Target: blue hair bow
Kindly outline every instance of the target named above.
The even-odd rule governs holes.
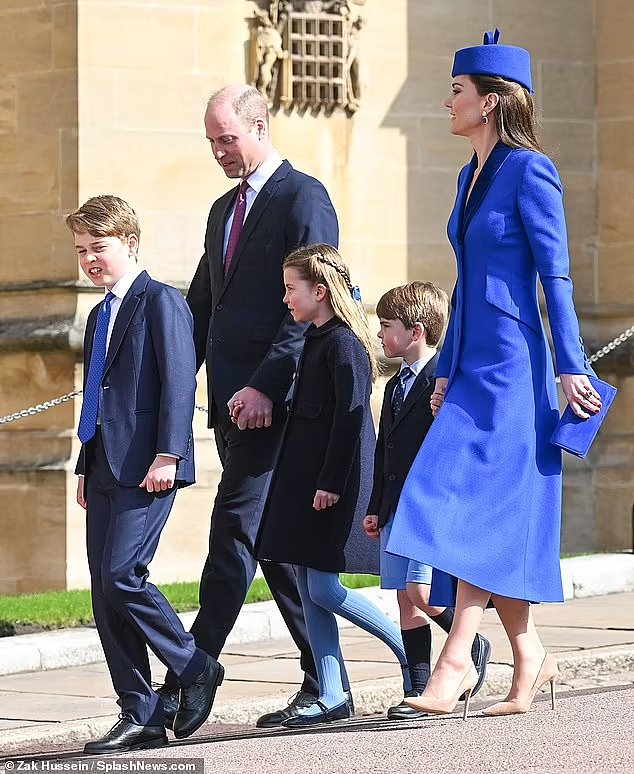
[[[363,301],[362,300],[361,293],[360,289],[358,285],[354,285],[351,291],[352,298],[356,301],[359,302]]]

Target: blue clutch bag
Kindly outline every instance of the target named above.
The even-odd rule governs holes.
[[[582,419],[575,414],[569,406],[566,407],[551,437],[550,441],[564,450],[581,458],[585,458],[604,420],[617,392],[616,388],[594,376],[588,376],[595,391],[600,397],[602,404],[601,410],[587,419]]]

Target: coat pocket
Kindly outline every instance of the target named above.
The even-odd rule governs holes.
[[[295,407],[295,412],[297,416],[307,419],[316,419],[320,417],[323,412],[324,405],[320,403],[314,403],[302,401],[298,401]]]

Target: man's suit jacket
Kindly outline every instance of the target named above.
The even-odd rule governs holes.
[[[378,515],[378,525],[382,528],[395,511],[403,485],[412,464],[433,421],[430,403],[430,399],[434,389],[436,366],[438,359],[437,353],[419,373],[407,394],[403,407],[396,421],[393,421],[392,408],[393,393],[399,377],[398,371],[386,384],[381,412],[375,457],[373,489],[367,513],[373,515]]]
[[[233,188],[214,203],[209,214],[205,239],[205,249],[187,295],[187,301],[193,313],[197,368],[206,360],[209,402],[209,422],[212,426],[215,406],[223,410],[234,393],[245,386],[251,386],[268,396],[274,403],[283,404],[289,390],[303,344],[306,326],[295,323],[282,300],[284,293],[282,266],[285,257],[297,246],[322,242],[337,246],[339,234],[336,214],[324,186],[317,180],[294,169],[288,161],[284,161],[259,192],[247,216],[226,279],[224,275],[223,256],[225,225],[236,200],[238,187]]]
[[[138,486],[146,475],[157,453],[167,453],[177,456],[177,485],[183,486],[195,482],[192,423],[196,384],[195,352],[192,339],[193,327],[191,313],[181,293],[173,287],[154,281],[144,270],[139,275],[122,301],[114,324],[106,358],[100,404],[101,434],[107,458],[114,477],[124,486]],[[84,342],[84,388],[88,372],[99,305],[88,316]],[[86,449],[83,445],[75,472],[83,475],[86,471]]]

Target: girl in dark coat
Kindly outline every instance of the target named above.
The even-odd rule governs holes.
[[[290,728],[350,718],[350,711],[342,685],[342,668],[336,613],[381,639],[395,654],[404,670],[407,664],[399,628],[362,595],[341,586],[338,572],[359,569],[350,550],[352,542],[366,539],[361,526],[370,495],[375,437],[370,407],[370,394],[377,369],[369,327],[346,268],[335,248],[324,244],[299,248],[284,261],[285,301],[296,322],[311,322],[298,368],[287,425],[263,516],[257,547],[258,559],[297,565],[298,582],[310,642],[318,672],[320,691],[318,702],[282,724]],[[409,690],[409,674],[404,671],[405,690]]]

